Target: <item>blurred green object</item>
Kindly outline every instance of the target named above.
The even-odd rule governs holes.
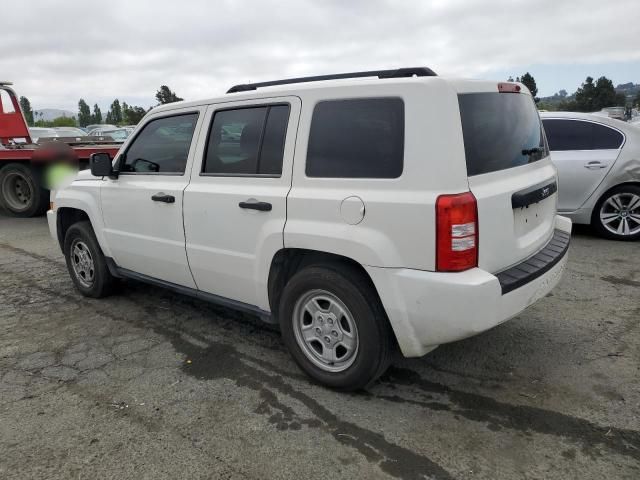
[[[49,190],[53,190],[57,189],[69,182],[75,177],[79,169],[65,162],[61,162],[48,166],[45,172],[45,184]]]

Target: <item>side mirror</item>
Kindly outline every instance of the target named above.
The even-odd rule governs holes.
[[[90,162],[90,168],[92,175],[100,177],[105,176],[113,176],[112,160],[108,153],[95,153],[90,156],[89,164]]]

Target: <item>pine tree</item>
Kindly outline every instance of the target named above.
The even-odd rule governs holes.
[[[163,84],[156,93],[155,97],[157,100],[159,105],[164,104],[171,103],[184,100],[182,98],[178,97],[175,92],[171,91],[169,87]]]
[[[92,123],[92,117],[89,105],[83,100],[85,99],[80,99],[78,105],[79,109],[78,118],[78,122],[81,127],[85,127]]]
[[[20,106],[23,113],[26,121],[29,126],[34,126],[34,116],[32,108],[30,102],[27,97],[21,96],[19,99]]]

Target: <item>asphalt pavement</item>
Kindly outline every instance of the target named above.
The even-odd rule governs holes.
[[[16,219],[0,215],[0,479],[230,479],[425,478],[452,479],[639,479],[640,471],[640,244],[601,240],[582,227],[573,236],[567,272],[557,289],[518,317],[477,337],[442,346],[421,359],[404,359],[398,356],[387,374],[366,392],[351,394],[338,393],[313,384],[296,366],[282,346],[278,331],[258,319],[140,283],[126,282],[112,298],[89,300],[74,291],[59,248],[49,236],[45,218]]]

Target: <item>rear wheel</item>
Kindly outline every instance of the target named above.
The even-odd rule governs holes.
[[[604,237],[618,240],[636,240],[640,239],[640,187],[635,185],[622,185],[607,192],[599,201],[594,209],[592,220],[592,224],[598,232]]]
[[[68,230],[65,236],[64,247],[65,258],[68,270],[73,282],[82,295],[95,298],[100,298],[110,294],[115,280],[108,269],[105,258],[98,243],[90,223],[87,220],[73,224]]]
[[[348,265],[309,266],[296,273],[286,285],[281,300],[279,312],[283,340],[297,363],[311,377],[324,385],[341,390],[355,390],[363,388],[375,381],[389,366],[392,349],[392,333],[382,306],[370,282],[357,270]]]
[[[42,214],[46,212],[49,202],[49,192],[40,186],[37,176],[33,169],[28,165],[18,163],[14,163],[6,166],[0,170],[0,204],[12,215],[18,217],[30,217]]]

